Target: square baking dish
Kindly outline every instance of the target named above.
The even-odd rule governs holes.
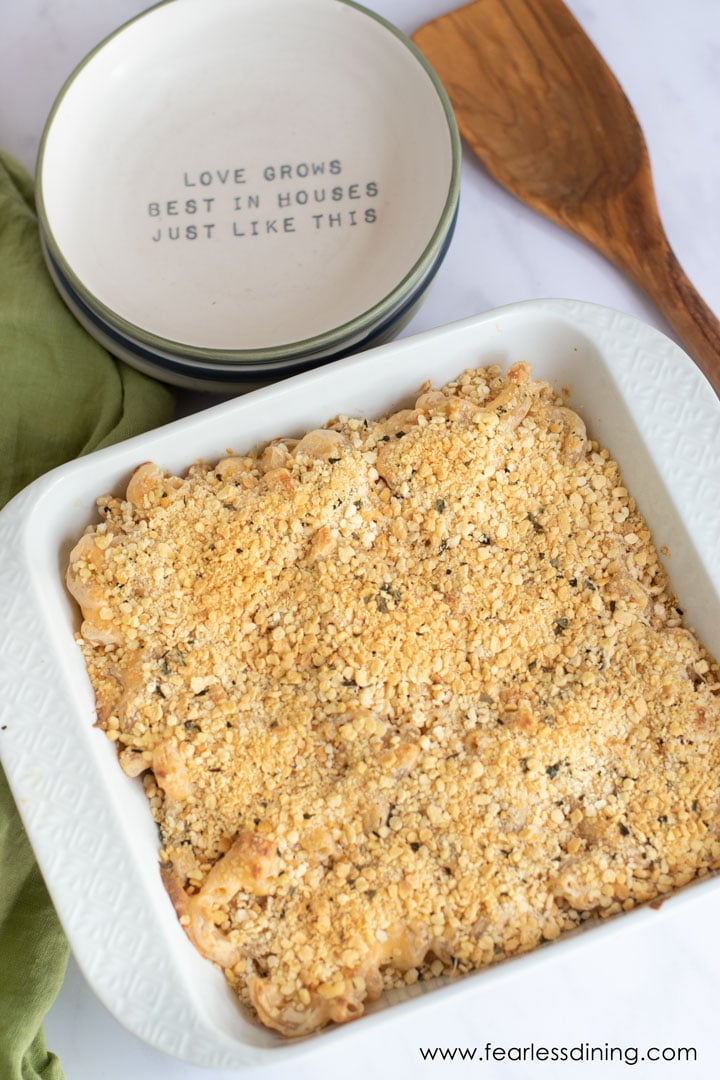
[[[297,436],[339,414],[376,417],[408,404],[425,379],[438,387],[468,367],[529,361],[535,375],[567,390],[569,405],[583,416],[589,431],[620,463],[626,484],[648,521],[690,625],[714,655],[720,655],[720,402],[688,357],[664,335],[630,317],[595,305],[560,300],[517,304],[396,342],[294,377],[56,469],[26,488],[0,513],[0,703],[0,754],[35,853],[79,964],[98,997],[124,1026],[154,1047],[199,1066],[232,1069],[285,1061],[361,1032],[367,1035],[396,1017],[460,995],[489,993],[498,979],[514,978],[587,940],[586,934],[628,931],[644,919],[663,917],[645,908],[585,927],[533,952],[462,978],[414,985],[371,1006],[361,1021],[288,1042],[241,1013],[220,971],[197,954],[180,927],[158,873],[158,835],[139,780],[131,780],[118,769],[114,747],[94,726],[94,698],[75,636],[80,617],[63,584],[70,548],[95,516],[95,497],[124,489],[134,468],[148,459],[177,474],[199,459],[213,460],[277,436]],[[688,886],[672,898],[673,905],[720,886],[716,877]]]

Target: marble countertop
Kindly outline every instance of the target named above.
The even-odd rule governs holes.
[[[542,1077],[618,1076],[628,1069],[633,1077],[689,1076],[709,1079],[720,1075],[720,1040],[716,1032],[720,997],[720,936],[717,932],[717,896],[703,894],[685,904],[665,904],[656,917],[596,942],[591,934],[581,948],[548,950],[547,963],[508,977],[487,994],[480,983],[461,1004],[441,1001],[418,1019],[403,1016],[380,1037],[365,1034],[360,1022],[341,1051],[329,1047],[291,1067],[295,1080],[343,1077],[482,1076],[508,1080]],[[624,0],[567,0],[612,68],[637,112],[649,146],[659,206],[668,237],[687,274],[713,310],[720,313],[720,199],[720,5],[714,0]],[[533,213],[496,185],[468,151],[463,166],[461,206],[455,238],[426,302],[403,332],[403,336],[518,300],[542,297],[578,298],[626,311],[671,335],[662,317],[640,291],[591,248]],[[0,0],[0,145],[32,170],[42,128],[57,91],[73,67],[103,36],[148,5],[134,0],[54,0]],[[204,1080],[238,1074],[212,1072],[171,1060],[129,1035],[99,1003],[72,959],[63,989],[46,1022],[48,1044],[60,1057],[69,1080]],[[444,0],[369,0],[368,5],[407,32],[456,5]],[[529,1045],[568,1048],[617,1048],[614,1061],[556,1063],[516,1060]],[[512,1053],[486,1061],[422,1061],[420,1047],[477,1047],[480,1055],[488,1044]],[[648,1049],[694,1048],[698,1061],[648,1061]],[[279,1080],[289,1072],[287,1065],[262,1070],[267,1080]],[[208,400],[199,396],[186,402],[186,408],[201,408]]]

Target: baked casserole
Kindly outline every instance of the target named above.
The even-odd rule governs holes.
[[[477,969],[669,892],[720,867],[720,700],[717,664],[687,627],[642,517],[608,451],[588,439],[583,421],[524,363],[503,374],[497,366],[467,371],[440,390],[423,385],[414,406],[377,421],[343,416],[297,440],[284,438],[173,477],[151,462],[139,465],[122,497],[99,498],[100,523],[90,527],[71,553],[67,581],[84,615],[79,639],[96,697],[98,724],[116,745],[123,770],[142,781],[160,832],[161,874],[186,934],[264,1023],[290,1037],[356,1017],[386,989]]]

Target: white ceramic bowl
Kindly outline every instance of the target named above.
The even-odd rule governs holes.
[[[158,874],[158,836],[139,780],[129,780],[118,767],[113,747],[94,726],[94,698],[74,635],[78,616],[62,582],[70,547],[95,516],[95,497],[110,490],[122,490],[135,466],[148,459],[178,473],[199,457],[209,461],[277,435],[298,435],[340,413],[379,415],[411,401],[426,377],[439,386],[469,366],[530,360],[535,374],[569,390],[569,404],[584,415],[591,435],[610,448],[654,533],[657,546],[670,549],[669,570],[688,619],[713,652],[720,655],[720,403],[689,357],[663,335],[631,318],[601,307],[564,301],[522,303],[379,348],[294,377],[64,466],[32,484],[0,513],[0,755],[40,865],[76,957],[88,981],[111,1012],[134,1033],[162,1051],[206,1067],[237,1069],[284,1061],[381,1026],[438,1002],[469,996],[479,1016],[501,978],[521,978],[530,967],[548,963],[597,934],[611,935],[650,922],[661,949],[667,909],[720,887],[718,878],[692,885],[657,910],[639,909],[486,970],[450,983],[422,983],[371,1006],[364,1019],[290,1043],[250,1022],[239,1010],[219,971],[197,954],[180,927]]]
[[[50,276],[69,309],[92,336],[111,353],[144,373],[172,384],[191,389],[229,393],[257,388],[278,377],[298,372],[338,358],[338,349],[331,346],[325,351],[312,351],[308,356],[284,356],[272,362],[248,359],[240,363],[232,359],[215,357],[212,361],[185,355],[176,355],[140,339],[133,338],[105,322],[74,289],[43,242],[42,246]],[[340,349],[341,354],[381,344],[395,337],[416,311],[439,265],[439,261],[401,307],[367,333],[360,332]],[[446,250],[450,239],[449,233],[441,254]]]
[[[48,120],[37,164],[37,201],[44,246],[59,291],[89,329],[115,352],[158,377],[186,385],[232,383],[304,367],[382,340],[398,330],[422,298],[447,250],[455,220],[459,190],[460,146],[452,110],[436,75],[413,44],[385,20],[348,0],[168,0],[131,21],[97,47],[74,72],[62,90]]]

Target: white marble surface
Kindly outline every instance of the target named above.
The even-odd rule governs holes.
[[[720,1073],[720,1040],[716,1023],[720,1001],[720,937],[717,932],[718,894],[676,906],[666,905],[654,920],[573,951],[549,950],[547,966],[509,978],[489,996],[478,986],[462,1007],[441,1002],[418,1021],[406,1016],[380,1038],[366,1036],[360,1022],[342,1052],[327,1049],[291,1068],[296,1080],[343,1077],[485,1076],[505,1080],[546,1077],[619,1076],[716,1078]],[[569,0],[569,4],[614,70],[638,114],[649,145],[659,204],[669,238],[687,273],[713,309],[720,312],[720,200],[720,2],[714,0]],[[405,334],[518,300],[536,297],[572,297],[612,306],[635,315],[667,332],[663,319],[641,293],[589,247],[540,218],[501,190],[468,153],[465,158],[460,216],[454,242],[429,297]],[[0,0],[0,145],[32,169],[43,122],[64,79],[74,66],[105,34],[148,5],[135,0]],[[104,1010],[71,960],[65,984],[47,1022],[48,1043],[61,1056],[69,1080],[202,1080],[231,1075],[180,1064],[139,1043]],[[695,1047],[698,1062],[615,1063],[422,1062],[418,1047],[483,1047],[489,1042],[498,1047],[593,1045],[645,1050],[649,1047]],[[449,0],[370,0],[370,6],[408,32],[454,6]],[[290,1069],[270,1066],[263,1076],[278,1080]]]

